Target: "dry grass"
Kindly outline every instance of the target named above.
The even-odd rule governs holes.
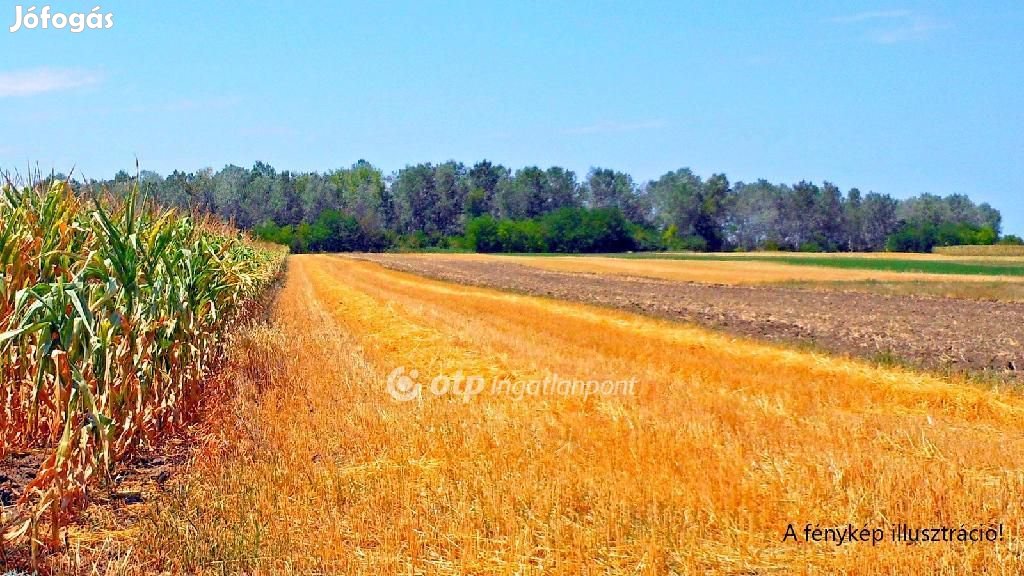
[[[512,262],[548,270],[577,273],[606,274],[663,279],[678,281],[736,285],[788,282],[860,282],[869,281],[902,282],[990,283],[997,282],[1024,283],[1024,278],[1011,278],[999,276],[932,274],[837,268],[787,264],[772,261],[773,256],[765,256],[764,261],[684,260],[656,259],[633,259],[593,256],[516,256],[470,254],[452,254],[444,257],[489,261]],[[418,255],[419,258],[430,258],[430,255]]]
[[[240,391],[218,438],[201,449],[192,481],[175,491],[144,535],[144,569],[194,573],[485,574],[562,574],[1019,573],[1024,567],[1019,543],[1024,489],[1024,402],[1016,394],[984,390],[934,378],[734,339],[707,331],[608,310],[437,282],[338,257],[292,257],[287,284],[273,313],[274,324],[235,349],[233,375]],[[520,378],[551,371],[567,377],[639,378],[638,394],[623,398],[527,398],[482,394],[465,403],[450,397],[398,403],[384,393],[385,374],[399,364],[428,373],[458,369]],[[997,544],[783,544],[787,523],[828,525],[905,523],[916,526],[1004,523],[1007,539]]]
[[[967,245],[961,246],[938,247],[934,248],[934,253],[945,256],[975,256],[988,257],[997,256],[1001,257],[1010,256],[1024,256],[1024,246],[1014,245]]]

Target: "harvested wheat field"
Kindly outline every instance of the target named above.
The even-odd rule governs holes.
[[[447,254],[442,258],[437,255],[403,254],[402,258],[426,267],[435,266],[438,259],[467,267],[488,264],[513,264],[552,272],[661,280],[690,283],[733,286],[771,286],[798,287],[831,292],[857,292],[886,295],[913,295],[1010,302],[1024,301],[1024,276],[997,274],[1000,270],[1021,268],[1024,264],[1019,258],[1005,257],[1001,258],[900,253],[833,253],[823,257],[832,260],[835,266],[814,265],[814,261],[824,259],[821,255],[797,253],[764,252],[758,253],[675,254],[671,253],[606,256],[545,256],[466,254]],[[990,273],[931,273],[912,270],[915,264],[937,267],[950,264],[954,266],[976,266]],[[878,261],[884,265],[857,267],[843,266],[844,262],[857,260],[865,262]],[[883,263],[904,261],[911,270],[899,271]]]
[[[449,259],[468,262],[512,263],[551,271],[652,278],[677,281],[732,285],[754,285],[787,282],[873,282],[966,283],[968,291],[975,284],[1000,282],[1019,287],[1024,284],[1024,277],[1009,277],[996,274],[944,274],[804,265],[792,263],[814,259],[814,255],[794,253],[763,253],[755,255],[719,253],[712,255],[690,254],[680,255],[664,254],[656,257],[566,256],[538,256],[463,254],[444,255]],[[952,259],[920,254],[883,254],[863,255],[830,254],[828,258],[837,258],[841,261],[868,258],[884,261],[898,258],[914,262],[934,263],[959,262],[986,263],[992,259]],[[1005,259],[997,262],[1006,266],[1021,265],[1021,261]],[[409,254],[405,258],[430,260],[432,256]]]
[[[607,274],[575,273],[542,269],[530,262],[546,262],[548,258],[526,258],[445,256],[437,255],[376,254],[359,256],[391,268],[444,280],[582,302],[695,323],[747,337],[809,346],[841,355],[853,355],[869,360],[899,361],[942,372],[978,373],[1015,381],[1024,367],[1024,306],[1017,302],[993,302],[970,299],[922,297],[914,294],[877,294],[845,291],[800,289],[787,285],[713,285]],[[636,268],[659,261],[624,261]],[[590,257],[573,257],[585,267],[590,265]],[[964,291],[975,284],[952,283]],[[739,267],[753,263],[736,262]]]
[[[228,371],[239,391],[196,450],[195,463],[151,507],[150,518],[136,528],[132,571],[204,573],[463,574],[564,574],[1019,573],[1024,567],[1019,541],[1024,489],[1024,402],[1018,394],[769,345],[626,312],[427,279],[343,256],[293,256],[268,325],[251,329],[236,343]],[[893,543],[898,527],[949,529],[993,541]],[[850,527],[886,535],[880,542],[805,542],[805,528]],[[608,381],[586,394],[542,385],[554,373],[557,380]]]

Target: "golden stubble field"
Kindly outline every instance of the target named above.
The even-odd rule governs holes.
[[[830,283],[857,288],[868,282],[876,284],[934,285],[948,289],[952,286],[959,288],[958,293],[970,297],[970,292],[985,284],[1005,285],[1004,290],[1024,290],[1024,278],[992,275],[943,274],[860,269],[850,269],[790,264],[776,261],[782,258],[814,258],[815,254],[765,252],[753,254],[717,253],[706,259],[699,254],[687,254],[687,260],[645,258],[639,259],[597,256],[543,256],[468,254],[446,254],[445,258],[469,261],[514,263],[551,271],[655,278],[675,281],[735,285],[750,285],[780,283],[803,283],[820,286]],[[859,254],[829,253],[829,258],[862,258],[915,260],[927,262],[951,261],[955,258],[924,254],[895,253]],[[991,258],[961,258],[957,261],[992,262]],[[411,257],[430,259],[431,255],[405,255]],[[1020,260],[1003,258],[1001,263]],[[920,292],[932,293],[925,287]],[[743,261],[739,258],[757,258]]]
[[[741,340],[700,329],[605,309],[428,280],[342,256],[291,256],[287,282],[272,312],[272,323],[243,335],[235,344],[230,372],[238,392],[201,448],[187,476],[165,494],[137,530],[132,566],[112,560],[107,572],[414,574],[565,574],[1020,573],[1024,568],[1020,545],[1024,483],[1024,400],[1011,393]],[[418,370],[421,375],[458,372],[527,380],[551,372],[570,378],[638,378],[636,394],[611,397],[522,397],[483,392],[464,401],[452,395],[399,402],[385,392],[387,376],[396,367]],[[1004,539],[995,543],[892,544],[782,542],[789,523],[825,526],[1003,526]]]

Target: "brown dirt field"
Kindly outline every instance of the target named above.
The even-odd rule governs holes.
[[[904,296],[909,295],[960,299],[1011,302],[1024,302],[1024,282],[977,282],[941,281],[847,281],[832,282],[812,281],[788,281],[776,283],[784,287],[831,291],[862,292],[884,295]]]
[[[789,287],[712,285],[653,279],[552,271],[513,263],[467,259],[436,255],[367,254],[357,256],[391,268],[443,280],[599,305],[693,323],[764,340],[808,345],[831,352],[875,360],[897,360],[925,369],[994,375],[1017,381],[1024,366],[1024,304],[947,298],[809,290]]]

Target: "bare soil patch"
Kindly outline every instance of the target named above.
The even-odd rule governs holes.
[[[551,271],[512,263],[472,260],[433,255],[369,254],[358,256],[390,268],[442,280],[599,305],[693,323],[767,341],[804,344],[839,354],[846,354],[872,360],[895,360],[926,369],[987,374],[1017,380],[1024,365],[1024,304],[908,295],[885,295],[857,292],[812,290],[789,287],[717,285],[642,278]]]
[[[0,460],[0,506],[6,507],[13,506],[25,487],[34,479],[45,456],[41,450],[12,453]]]

